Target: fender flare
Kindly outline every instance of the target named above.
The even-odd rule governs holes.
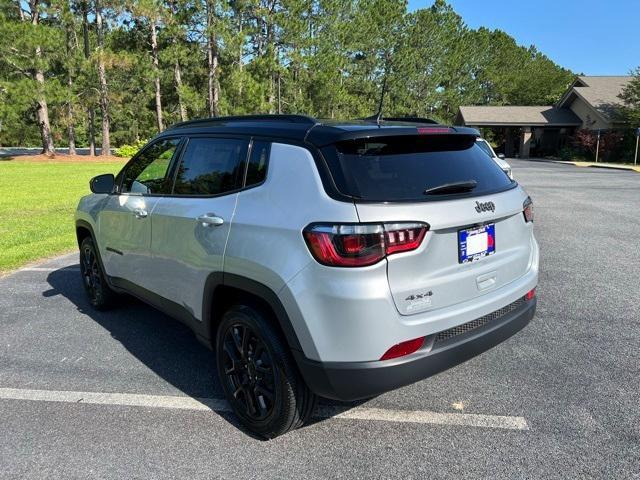
[[[286,310],[276,293],[269,287],[261,283],[243,276],[225,272],[213,272],[208,277],[205,284],[203,299],[202,316],[204,321],[212,322],[212,316],[215,306],[212,301],[215,290],[220,286],[232,287],[238,290],[246,292],[264,301],[271,309],[274,313],[275,318],[290,348],[302,352],[302,348]],[[213,343],[215,337],[215,333],[210,330],[211,339]]]

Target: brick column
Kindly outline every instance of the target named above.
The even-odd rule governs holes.
[[[520,158],[529,158],[530,150],[530,146],[532,134],[532,130],[531,127],[523,127],[521,136],[520,141]]]

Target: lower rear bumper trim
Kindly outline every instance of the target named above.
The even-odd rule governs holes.
[[[532,319],[536,310],[537,298],[524,302],[521,306],[484,326],[453,338],[426,352],[420,352],[393,360],[366,362],[319,362],[307,359],[300,351],[293,352],[302,375],[313,392],[323,397],[344,401],[349,401],[367,398],[413,383],[438,373],[470,359],[504,341],[525,327]]]

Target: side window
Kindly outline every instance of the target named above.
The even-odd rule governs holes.
[[[173,193],[183,195],[216,195],[241,188],[245,161],[247,155],[248,141],[240,139],[208,138],[190,138],[178,169]]]
[[[263,182],[266,176],[268,162],[270,149],[270,143],[263,141],[254,141],[252,147],[251,154],[248,165],[247,170],[245,186],[250,186]]]
[[[125,170],[122,188],[122,193],[136,193],[145,194],[150,193],[154,194],[165,193],[170,193],[171,189],[171,180],[168,175],[169,166],[172,158],[180,142],[180,138],[161,140],[155,143],[148,148],[133,161]]]

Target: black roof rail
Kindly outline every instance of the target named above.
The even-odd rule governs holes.
[[[169,127],[169,129],[180,128],[195,126],[199,126],[214,125],[218,123],[239,122],[282,122],[303,124],[310,125],[314,125],[318,123],[316,119],[310,116],[293,114],[264,114],[260,115],[253,115],[231,116],[215,117],[191,120],[174,124]]]
[[[408,122],[416,123],[433,124],[438,124],[440,123],[432,119],[420,117],[410,116],[404,117],[384,117],[380,119],[383,121]],[[373,116],[362,119],[368,121],[377,122],[377,116]]]

